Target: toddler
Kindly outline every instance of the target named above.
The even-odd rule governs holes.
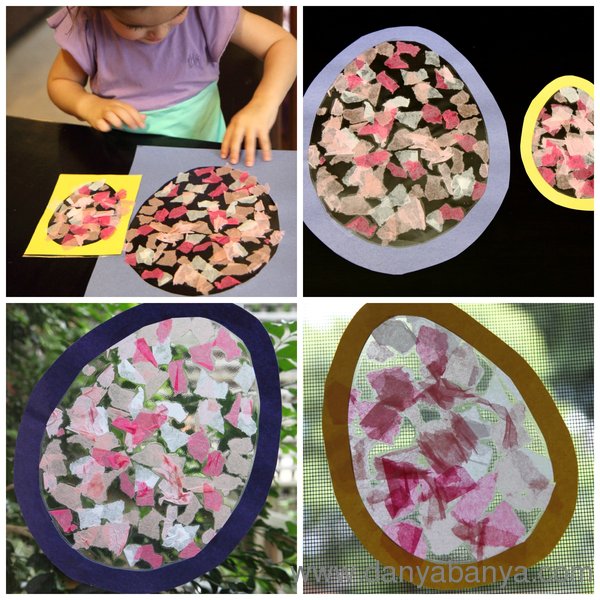
[[[279,107],[296,76],[296,41],[290,34],[274,23],[238,7],[89,7],[63,8],[47,20],[61,48],[48,76],[48,92],[51,99],[60,109],[90,124],[93,128],[107,132],[111,128],[221,142],[221,157],[235,164],[239,160],[242,141],[245,148],[247,167],[253,164],[258,140],[264,161],[271,158],[269,134]],[[264,61],[263,76],[250,102],[236,114],[225,129],[217,86],[220,58],[230,41]],[[91,94],[84,89],[89,79]]]

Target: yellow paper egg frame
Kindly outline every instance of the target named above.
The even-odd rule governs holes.
[[[385,567],[391,567],[408,582],[442,590],[468,589],[493,583],[512,569],[512,576],[516,567],[530,567],[546,557],[558,543],[571,520],[577,499],[578,470],[574,446],[569,432],[552,398],[534,371],[521,356],[477,321],[455,306],[448,304],[366,304],[357,313],[348,325],[339,343],[325,383],[322,428],[327,457],[335,495],[346,520],[366,550]],[[483,561],[457,564],[432,562],[415,556],[394,543],[375,522],[364,505],[356,485],[348,429],[348,406],[354,373],[362,350],[373,330],[394,316],[413,316],[426,318],[454,333],[490,360],[509,377],[518,389],[544,436],[554,473],[555,487],[547,507],[536,526],[524,542]],[[415,575],[411,580],[406,567],[411,567]],[[460,568],[462,577],[455,576]]]
[[[594,198],[574,198],[557,190],[545,181],[533,159],[532,144],[533,136],[539,115],[546,103],[556,91],[563,87],[573,87],[584,90],[590,97],[594,98],[594,87],[592,83],[585,79],[575,76],[563,76],[554,80],[544,87],[531,103],[525,115],[522,131],[520,147],[522,162],[531,181],[542,195],[556,204],[568,208],[577,210],[590,211],[594,210]]]

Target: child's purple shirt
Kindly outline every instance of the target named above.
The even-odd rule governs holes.
[[[126,40],[115,33],[101,10],[82,8],[62,9],[47,20],[54,31],[56,40],[60,47],[70,53],[89,78],[92,92],[104,98],[116,98],[130,104],[140,111],[160,109],[177,104],[194,96],[219,77],[219,61],[235,29],[240,11],[239,7],[203,7],[190,7],[185,21],[173,29],[163,41],[155,45]]]

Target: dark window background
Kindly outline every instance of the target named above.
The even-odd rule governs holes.
[[[469,60],[493,94],[506,120],[511,150],[510,186],[499,212],[479,239],[464,252],[451,260],[418,272],[395,276],[369,271],[342,259],[304,227],[304,294],[311,296],[593,296],[593,213],[562,208],[541,196],[529,179],[521,162],[519,147],[523,118],[533,98],[551,81],[562,75],[577,75],[593,82],[593,7],[423,7],[305,7],[304,12],[304,86],[308,86],[325,65],[341,51],[363,35],[390,27],[417,26],[431,30],[444,38]]]

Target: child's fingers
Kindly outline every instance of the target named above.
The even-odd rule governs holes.
[[[222,142],[220,157],[223,159],[227,158],[229,151],[229,146],[230,142],[229,141],[231,136],[231,132],[230,128],[227,128]]]
[[[252,131],[248,131],[245,138],[245,162],[246,166],[253,166],[255,158],[256,146],[256,134]]]
[[[121,127],[122,123],[121,119],[117,115],[113,110],[106,110],[103,115],[103,119],[111,125],[112,127],[117,128]]]
[[[133,107],[126,105],[126,110],[127,108],[128,113],[134,121],[137,127],[144,128],[145,126],[146,115],[144,115],[138,111]]]
[[[243,131],[236,128],[232,131],[229,142],[229,150],[230,160],[232,164],[236,164],[238,162],[240,153],[241,145],[243,137]]]
[[[106,120],[102,119],[98,119],[92,123],[90,123],[94,129],[96,129],[102,132],[108,132],[112,129],[110,125]]]
[[[125,107],[117,106],[112,112],[127,126],[132,129],[137,129],[139,126],[137,121],[131,113]]]
[[[263,132],[259,132],[258,137],[262,153],[263,160],[270,161],[272,157],[271,149],[271,145],[270,138],[268,132],[261,131]]]
[[[146,126],[146,115],[142,114],[137,111],[135,111],[136,118],[140,128],[145,128]]]

